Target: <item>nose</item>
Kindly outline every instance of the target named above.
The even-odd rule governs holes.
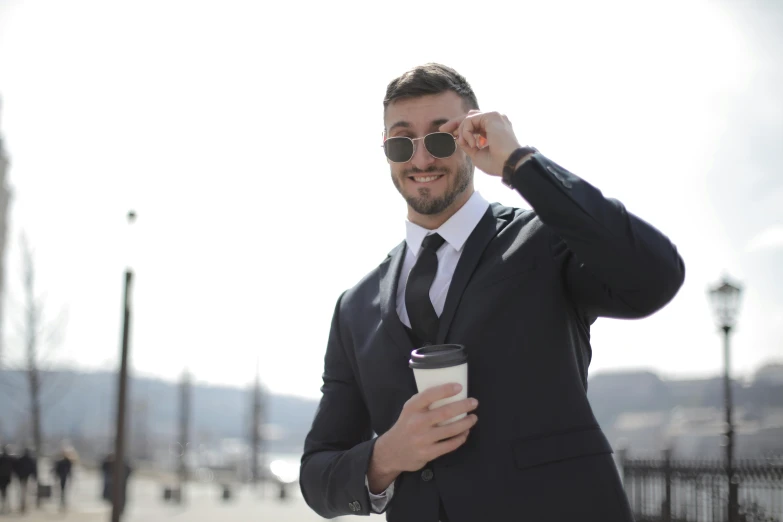
[[[423,140],[418,140],[414,142],[415,145],[414,154],[410,161],[413,166],[423,171],[435,162],[435,158],[427,151]]]

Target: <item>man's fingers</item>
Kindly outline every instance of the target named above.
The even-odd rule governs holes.
[[[462,129],[463,124],[467,116],[461,116],[445,123],[439,127],[439,132],[446,132],[456,136],[458,145],[465,150],[470,148],[469,142],[465,141],[464,135],[465,135]]]
[[[409,405],[416,410],[427,410],[432,403],[439,400],[451,397],[458,394],[462,390],[462,386],[457,383],[450,383],[427,389],[413,396],[408,402]]]
[[[469,148],[474,149],[476,148],[476,144],[474,135],[477,131],[477,119],[480,118],[480,114],[475,116],[469,116],[464,119],[459,129],[459,137],[466,143]]]
[[[461,446],[466,442],[469,431],[465,431],[451,438],[437,443],[432,446],[432,451],[430,461],[455,450]]]
[[[456,436],[464,432],[469,432],[472,427],[477,423],[477,415],[471,414],[464,418],[444,426],[436,427],[432,430],[432,441],[442,441]]]
[[[448,132],[453,134],[454,132],[466,118],[482,112],[474,109],[469,111],[467,115],[458,117],[448,121],[439,127],[439,131],[444,132]]]
[[[433,410],[428,413],[430,424],[433,426],[446,421],[458,415],[472,411],[478,406],[478,401],[474,398],[468,398],[443,405]]]
[[[487,118],[498,114],[494,113],[483,113],[477,110],[471,110],[467,115],[456,118],[449,121],[439,127],[439,131],[451,133],[456,136],[458,145],[468,154],[475,152],[482,149],[487,146],[486,130]]]
[[[445,132],[453,134],[455,130],[459,127],[461,123],[464,119],[464,117],[459,117],[461,118],[456,118],[449,121],[440,126],[439,129],[440,132]]]
[[[465,136],[465,134],[461,133],[460,133],[457,138],[457,143],[460,148],[468,154],[470,155],[472,151],[471,148],[470,144],[466,141]]]

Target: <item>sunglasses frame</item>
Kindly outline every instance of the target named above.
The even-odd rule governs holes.
[[[443,134],[451,136],[456,143],[457,137],[447,132],[437,131],[421,137],[415,138],[411,138],[407,136],[402,136],[386,137],[384,134],[384,142],[381,146],[384,150],[384,154],[389,161],[393,163],[408,163],[415,155],[417,147],[417,141],[424,140],[429,136],[435,134]],[[391,139],[405,139],[410,140],[413,144],[413,148],[411,156],[406,161],[395,161],[389,158],[385,151],[385,143]],[[453,152],[447,156],[441,157],[435,156],[425,145],[424,148],[433,158],[440,159],[444,159],[450,157],[456,152],[458,148],[455,143],[455,147]]]

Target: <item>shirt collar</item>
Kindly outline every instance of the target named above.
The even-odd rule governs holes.
[[[465,204],[439,228],[432,231],[406,220],[406,242],[409,250],[417,256],[425,237],[430,234],[437,233],[443,237],[448,244],[458,252],[462,249],[468,238],[486,212],[489,204],[476,190]]]

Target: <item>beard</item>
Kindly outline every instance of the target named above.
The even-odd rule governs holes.
[[[420,175],[433,174],[447,176],[452,171],[445,167],[439,167],[432,166],[424,171],[414,168],[404,170],[399,178],[392,173],[392,179],[395,186],[411,208],[420,215],[437,215],[449,208],[468,187],[473,177],[473,167],[471,159],[467,157],[465,162],[459,165],[456,174],[451,180],[443,196],[437,198],[432,196],[429,187],[419,187],[416,195],[407,195],[403,192],[401,179],[405,179],[412,175]]]

